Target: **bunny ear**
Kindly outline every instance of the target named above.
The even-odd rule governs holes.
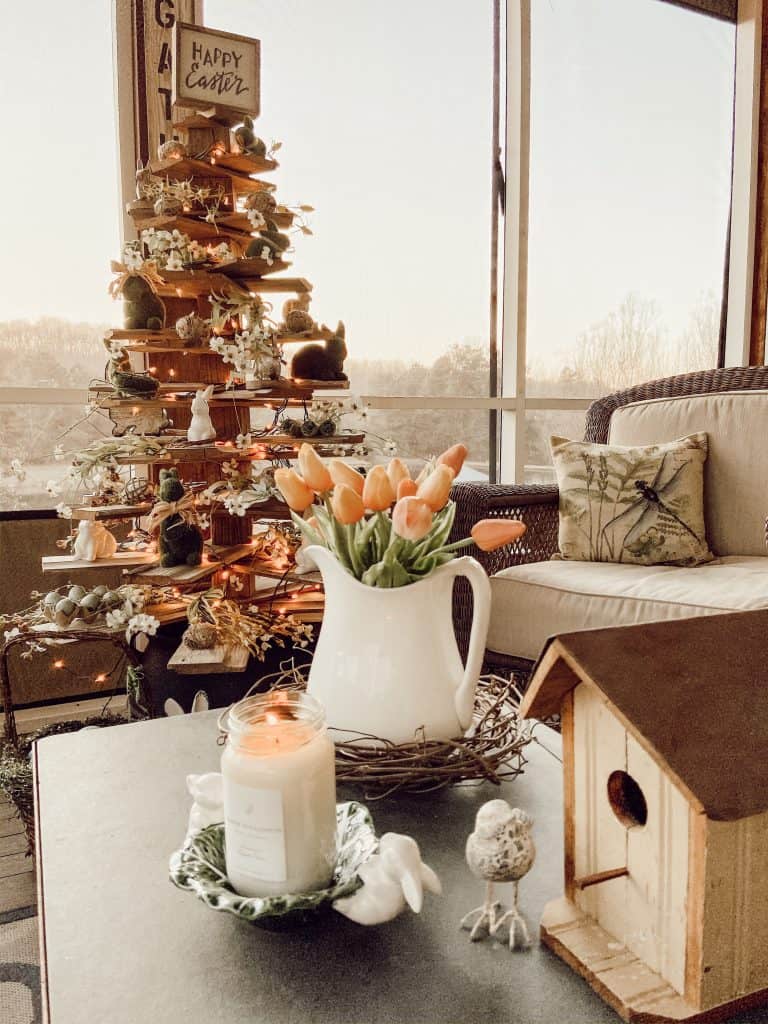
[[[207,695],[204,691],[197,691],[193,699],[191,711],[193,713],[199,713],[209,710],[209,699]]]
[[[404,896],[412,911],[418,914],[421,910],[423,902],[423,889],[421,879],[417,877],[412,871],[406,871],[401,878],[401,884]]]
[[[424,887],[430,892],[436,895],[442,895],[442,885],[437,875],[432,868],[423,863],[420,865],[421,879]]]
[[[170,717],[184,714],[183,708],[181,706],[174,698],[167,698],[164,704],[164,708],[166,716]]]
[[[210,400],[213,394],[214,388],[214,384],[209,384],[203,392],[203,396],[206,400]]]

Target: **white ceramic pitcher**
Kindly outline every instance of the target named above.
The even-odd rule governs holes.
[[[358,740],[360,732],[398,743],[413,741],[422,726],[427,739],[442,740],[461,736],[471,724],[475,692],[484,652],[490,612],[490,583],[478,561],[468,556],[453,559],[419,582],[395,588],[368,587],[351,576],[326,548],[312,545],[304,553],[322,572],[326,596],[322,627],[310,671],[308,691],[325,706],[327,721],[335,739]],[[474,610],[467,664],[462,665],[452,622],[452,595],[454,579],[465,575],[473,588]]]

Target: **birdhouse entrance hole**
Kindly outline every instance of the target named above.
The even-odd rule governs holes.
[[[626,771],[616,770],[609,775],[607,786],[607,794],[610,805],[618,820],[627,828],[644,826],[648,820],[647,804],[643,793],[639,785]]]

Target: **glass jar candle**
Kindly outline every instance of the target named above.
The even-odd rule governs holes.
[[[323,708],[313,697],[301,692],[278,691],[270,694],[246,697],[231,708],[228,714],[227,739],[221,760],[223,787],[227,876],[237,893],[248,896],[268,896],[305,892],[325,887],[331,880],[336,858],[336,807],[334,746],[327,732]]]

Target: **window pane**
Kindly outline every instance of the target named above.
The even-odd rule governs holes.
[[[282,201],[311,203],[315,210],[310,219],[313,236],[297,238],[291,269],[314,283],[312,315],[331,326],[344,319],[349,356],[346,366],[355,395],[488,395],[488,362],[492,67],[492,3],[446,4],[441,0],[395,0],[383,7],[354,0],[329,0],[321,6],[268,0],[205,0],[205,20],[212,27],[258,36],[262,41],[262,112],[255,129],[267,139],[281,139],[280,167],[273,177]],[[409,456],[431,445],[408,428],[412,413],[385,415]],[[452,376],[445,368],[471,363],[471,370]],[[452,442],[462,437],[462,423],[455,417]],[[487,441],[472,456],[487,462]],[[335,54],[334,59],[318,60],[318,54]]]
[[[53,461],[53,450],[60,437],[67,452],[87,444],[97,433],[110,430],[102,424],[66,431],[83,416],[89,379],[103,376],[106,356],[101,339],[116,310],[107,293],[111,259],[119,256],[119,208],[117,183],[110,5],[102,0],[81,0],[76,4],[45,4],[45,32],[23,4],[4,5],[0,49],[0,93],[8,98],[2,110],[6,137],[13,142],[1,171],[4,237],[13,243],[0,246],[0,387],[82,388],[82,404],[13,406],[0,404],[0,510],[55,506],[62,498],[45,493],[47,480],[60,477],[67,463]],[[38,126],[43,133],[43,143],[34,144]],[[34,57],[34,75],[29,74],[31,53]]]
[[[554,483],[555,478],[550,451],[550,437],[555,435],[572,439],[580,439],[584,436],[585,411],[555,410],[537,410],[526,412],[526,457],[524,483]]]
[[[735,30],[733,25],[673,5],[645,0],[552,0],[532,5],[531,166],[528,328],[528,390],[531,395],[594,396],[659,376],[716,366],[730,188]]]
[[[379,439],[392,439],[403,457],[425,459],[439,454],[460,439],[468,446],[469,454],[461,475],[461,480],[478,479],[488,479],[488,413],[484,410],[436,410],[414,409],[377,410],[371,409],[367,412],[365,423],[374,443]]]

